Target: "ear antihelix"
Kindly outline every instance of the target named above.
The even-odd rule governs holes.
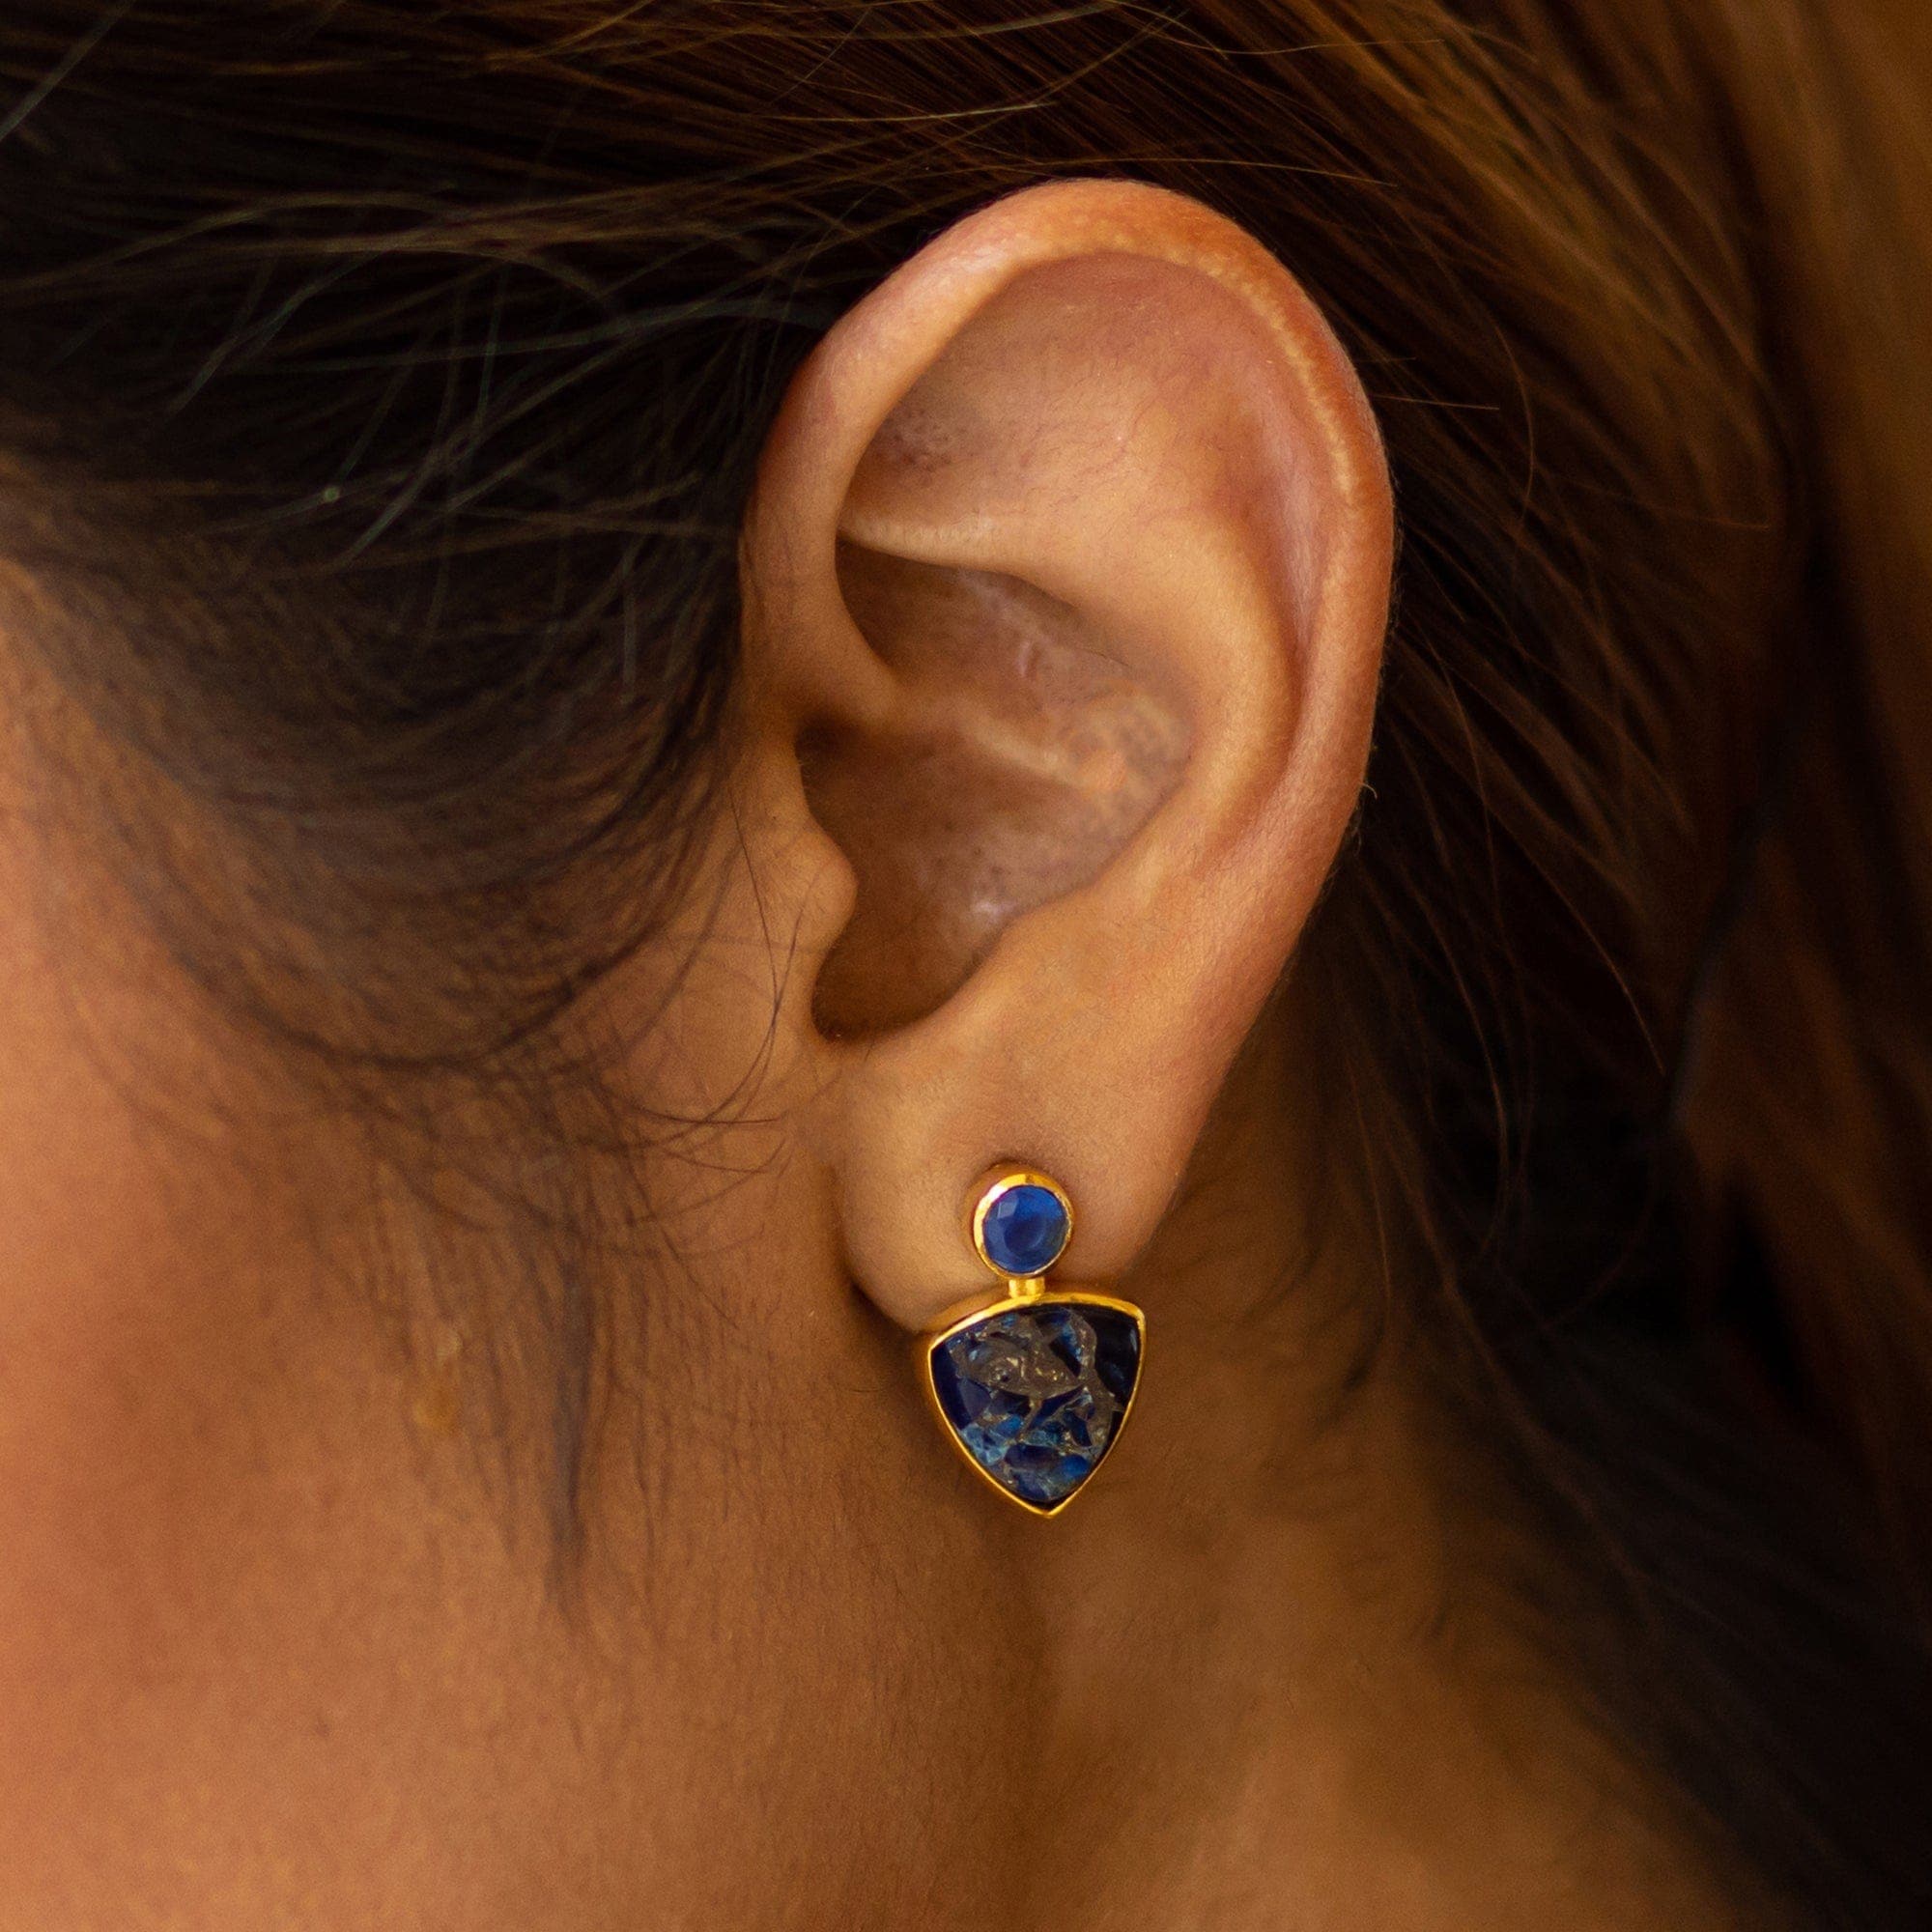
[[[1136,1305],[1096,1289],[1064,1286],[1047,1278],[1072,1236],[1072,1203],[1050,1176],[1023,1165],[1005,1165],[989,1171],[969,1194],[963,1218],[967,1235],[981,1262],[1001,1280],[1002,1293],[953,1313],[919,1340],[918,1357],[926,1393],[947,1435],[978,1475],[1004,1498],[1035,1516],[1053,1517],[1080,1493],[1117,1444],[1135,1402],[1145,1351],[1146,1317]]]

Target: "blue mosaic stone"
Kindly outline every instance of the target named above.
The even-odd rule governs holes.
[[[930,1363],[941,1411],[969,1456],[1009,1492],[1037,1508],[1049,1509],[1065,1500],[1089,1479],[1111,1447],[1140,1372],[1140,1328],[1130,1314],[1089,1304],[1043,1299],[994,1312],[933,1346]]]
[[[981,1218],[980,1233],[986,1255],[993,1266],[1008,1276],[1025,1277],[1044,1273],[1058,1260],[1067,1241],[1070,1230],[1067,1212],[1061,1199],[1049,1189],[1032,1182],[1011,1186],[995,1201]]]

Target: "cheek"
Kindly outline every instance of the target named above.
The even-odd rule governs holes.
[[[0,1328],[0,1868],[11,1875],[0,1923],[291,1923],[325,1906],[336,1922],[383,1922],[384,1906],[433,1879],[463,1896],[467,1877],[452,1849],[489,1824],[505,1780],[487,1776],[502,1729],[519,1729],[521,1775],[554,1749],[532,1716],[557,1690],[542,1645],[539,1596],[466,1505],[456,1454],[440,1469],[410,1434],[408,1395],[372,1324],[349,1318],[298,1273],[274,1275],[270,1261],[293,1252],[270,1210],[240,1185],[201,1190],[130,1165],[109,1195],[67,1194],[86,1211],[43,1211],[13,1224]]]
[[[741,1189],[679,1269],[653,1270],[638,1333],[621,1332],[588,1452],[583,1548],[560,1570],[532,1470],[503,1476],[470,1390],[411,1382],[358,1283],[323,1281],[291,1216],[222,1171],[154,1165],[140,1133],[76,1102],[71,1141],[0,1118],[14,1203],[0,1256],[0,1869],[10,1874],[0,1923],[154,1922],[496,1923],[506,1910],[555,1927],[602,1926],[649,1905],[655,1922],[785,1925],[800,1908],[773,1874],[810,1875],[812,1911],[841,1909],[856,1922],[917,1922],[935,1869],[960,1864],[1011,1794],[986,1772],[990,1738],[1023,1764],[1033,1663],[1004,1520],[985,1511],[921,1406],[905,1344],[848,1291],[797,1181]]]
[[[631,1736],[622,1778],[639,1834],[655,1848],[643,1885],[686,1901],[692,1922],[751,1927],[795,1922],[774,1889],[774,1873],[809,1875],[814,1923],[918,1924],[929,1913],[938,1875],[977,1869],[988,1831],[1011,1815],[1012,1784],[993,1764],[1025,1765],[1039,1676],[1031,1611],[1004,1518],[989,1510],[927,1413],[914,1376],[910,1339],[882,1321],[848,1285],[804,1180],[782,1175],[735,1194],[646,1318],[635,1462],[612,1444],[602,1458],[594,1512],[606,1548],[591,1574],[612,1654],[628,1640],[653,1716]]]

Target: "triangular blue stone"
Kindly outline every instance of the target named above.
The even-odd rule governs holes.
[[[1033,1509],[1046,1512],[1063,1504],[1087,1482],[1113,1445],[1134,1391],[1141,1361],[1141,1324],[1132,1313],[1104,1303],[1048,1296],[997,1309],[933,1343],[930,1357],[933,1387],[943,1416],[971,1459],[1009,1494]]]

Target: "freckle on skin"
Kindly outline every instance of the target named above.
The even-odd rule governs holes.
[[[411,1408],[415,1426],[424,1433],[443,1438],[455,1435],[460,1424],[462,1411],[461,1357],[464,1344],[461,1332],[447,1325],[438,1335],[433,1361],[420,1379]]]

